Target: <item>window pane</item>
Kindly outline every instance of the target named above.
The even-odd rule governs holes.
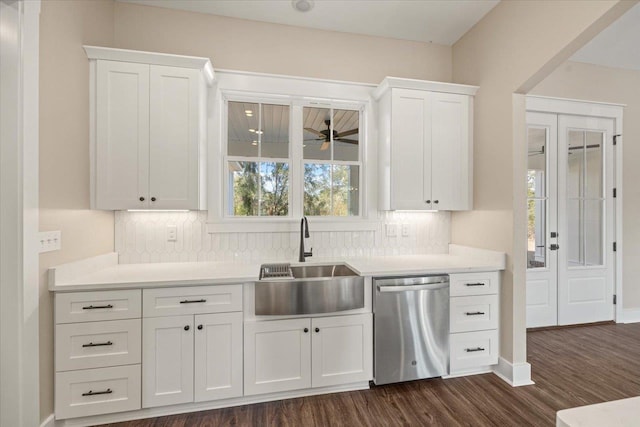
[[[603,198],[603,132],[585,131],[585,153],[586,163],[585,192],[584,197],[589,198]]]
[[[582,189],[584,164],[584,131],[569,130],[568,133],[568,149],[567,188],[567,197],[582,197],[583,193]]]
[[[229,200],[229,209],[231,215],[242,216],[258,216],[258,188],[259,182],[258,167],[258,163],[254,162],[229,162],[229,185],[230,189]]]
[[[303,134],[304,138],[303,145],[303,155],[305,159],[324,160],[331,160],[330,123],[330,109],[310,107],[304,107],[303,112],[303,124],[304,130]]]
[[[584,247],[583,243],[584,239],[583,232],[584,228],[583,226],[582,203],[581,199],[571,199],[567,201],[568,241],[568,266],[571,267],[584,265]]]
[[[355,216],[359,215],[359,166],[347,165],[333,165],[333,216]]]
[[[228,102],[228,155],[235,156],[257,157],[258,153],[259,121],[258,117],[259,113],[258,108],[258,104],[237,102]]]
[[[289,165],[286,163],[264,162],[260,164],[261,195],[260,210],[260,216],[287,216],[289,204]]]
[[[585,227],[585,237],[584,241],[585,247],[585,265],[590,266],[599,265],[603,265],[603,239],[604,235],[603,224],[603,215],[604,201],[596,200],[584,200]]]
[[[359,161],[359,111],[349,110],[334,110],[333,126],[334,130],[334,160],[345,161]]]
[[[322,164],[311,164],[305,163],[304,168],[304,214],[311,216],[324,216],[331,215],[331,174],[330,165]]]
[[[546,197],[545,181],[546,169],[546,135],[547,133],[545,128],[528,128],[528,197]]]
[[[546,266],[546,244],[545,240],[546,232],[546,201],[542,200],[528,200],[528,239],[527,262],[527,268],[540,268]]]
[[[261,144],[261,157],[274,158],[289,158],[289,125],[290,111],[289,106],[283,105],[261,105],[262,110],[261,121],[262,125],[260,130],[263,132],[260,136]]]

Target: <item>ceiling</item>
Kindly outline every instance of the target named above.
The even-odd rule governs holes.
[[[452,45],[487,13],[498,4],[500,0],[316,0],[313,9],[304,13],[294,10],[291,0],[117,0],[124,2],[226,16],[230,17],[310,28],[433,43],[447,45]]]
[[[571,60],[606,66],[610,67],[636,70],[640,71],[640,3],[632,8],[620,18],[572,56]]]

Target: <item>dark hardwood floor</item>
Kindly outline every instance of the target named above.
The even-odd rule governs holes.
[[[375,387],[369,390],[303,398],[114,424],[121,427],[285,426],[426,426],[554,426],[556,410],[640,395],[640,324],[601,325],[528,332],[528,359],[532,366],[535,385],[513,388],[492,374],[445,380],[437,379]]]

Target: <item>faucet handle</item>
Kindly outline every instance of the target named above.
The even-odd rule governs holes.
[[[311,248],[309,252],[304,252],[304,257],[309,257],[313,256],[313,248]]]

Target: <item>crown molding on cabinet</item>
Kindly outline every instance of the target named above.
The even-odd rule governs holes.
[[[169,54],[132,50],[85,45],[84,45],[82,45],[89,59],[94,60],[105,60],[129,62],[169,66],[198,69],[203,70],[208,87],[212,85],[215,79],[215,75],[213,67],[209,58],[203,57],[197,57]]]
[[[474,96],[479,88],[478,86],[439,82],[423,80],[403,78],[393,77],[385,77],[385,78],[372,93],[373,98],[377,100],[389,89],[396,88],[421,90],[435,92],[444,92],[449,93]]]

